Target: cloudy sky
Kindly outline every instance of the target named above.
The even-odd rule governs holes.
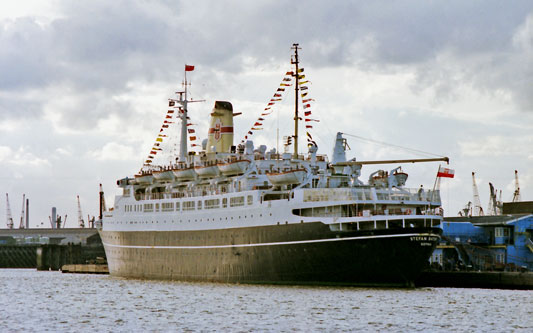
[[[169,1],[18,1],[0,3],[0,194],[9,193],[15,221],[20,219],[22,193],[30,198],[31,226],[49,226],[50,207],[56,206],[60,215],[68,214],[67,226],[75,227],[77,216],[76,195],[80,195],[84,215],[97,215],[99,182],[103,184],[108,202],[115,194],[115,180],[138,172],[156,136],[167,109],[167,99],[180,88],[185,63],[197,66],[190,76],[192,97],[206,101],[189,107],[200,137],[206,138],[207,116],[215,100],[232,101],[235,111],[244,113],[236,119],[236,141],[241,139],[265,107],[289,66],[292,43],[300,43],[300,60],[310,82],[308,95],[314,99],[313,115],[320,120],[311,133],[319,144],[319,153],[330,154],[336,131],[450,157],[456,179],[443,181],[443,203],[446,215],[454,216],[472,197],[471,172],[475,170],[483,207],[488,205],[488,181],[503,191],[503,201],[512,199],[515,168],[519,171],[522,199],[533,201],[533,3],[529,1]],[[276,145],[276,127],[281,136],[291,134],[290,112],[292,97],[288,97],[265,122],[265,130],[253,134],[257,144]],[[422,157],[411,152],[348,137],[351,156],[363,160]],[[410,187],[432,187],[439,163],[404,165]],[[5,227],[5,199],[0,200],[0,227]],[[364,178],[375,168],[366,167]]]

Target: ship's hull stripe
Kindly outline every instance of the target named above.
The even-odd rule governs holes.
[[[321,239],[296,241],[264,243],[246,244],[240,244],[201,246],[157,246],[135,245],[122,245],[103,242],[105,246],[120,248],[128,248],[151,249],[204,249],[227,248],[246,247],[269,246],[274,246],[298,244],[319,243],[341,241],[368,239],[400,237],[423,236],[440,237],[439,235],[427,233],[427,234],[414,233],[410,234],[381,235],[350,237],[337,238]]]

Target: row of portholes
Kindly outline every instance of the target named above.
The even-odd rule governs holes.
[[[125,222],[123,221],[117,221],[116,224],[150,224],[150,221],[138,221],[140,222],[134,221]],[[213,221],[213,223],[216,219],[214,218],[210,220],[209,218],[206,218],[206,222]],[[194,219],[194,222],[203,222],[203,219]],[[255,216],[251,213],[250,218],[252,218]],[[219,221],[221,221],[224,219],[220,216]],[[189,219],[185,222],[190,223],[191,219]],[[163,223],[165,224],[168,222],[164,219]],[[259,214],[259,218],[263,216],[263,214]],[[230,217],[230,221],[234,219],[234,217]],[[183,223],[183,220],[179,220],[179,223]],[[238,220],[239,219],[243,218],[240,216],[238,216]],[[228,220],[228,216],[227,218],[226,216],[224,220]],[[172,223],[176,223],[176,221],[172,220]],[[272,216],[272,213],[269,213],[269,216]],[[245,215],[244,218],[247,219],[247,215]],[[154,221],[151,221],[151,224],[154,224]],[[110,222],[112,224],[116,222]]]

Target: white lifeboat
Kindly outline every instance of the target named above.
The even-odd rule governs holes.
[[[225,161],[219,162],[217,165],[220,172],[225,176],[229,176],[243,174],[246,170],[251,162],[249,161],[251,160],[243,159],[238,159],[234,158],[236,159],[232,159]]]
[[[161,170],[154,170],[152,173],[155,179],[161,181],[173,181],[174,179],[174,175],[171,169],[163,169]]]
[[[296,169],[287,169],[278,171],[268,172],[266,174],[270,182],[275,185],[282,185],[297,184],[302,183],[307,173],[306,169],[298,168]]]
[[[208,178],[215,177],[220,175],[220,172],[215,161],[204,161],[206,162],[201,162],[197,164],[195,162],[194,171],[200,178]]]
[[[154,178],[152,173],[150,172],[143,172],[139,174],[134,175],[136,183],[140,185],[145,185],[150,184],[153,182]]]
[[[196,174],[194,171],[194,167],[190,166],[186,166],[185,164],[178,164],[178,166],[177,167],[172,169],[172,172],[176,179],[183,181],[189,180],[193,180],[196,176]]]

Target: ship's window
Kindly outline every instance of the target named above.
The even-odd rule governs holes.
[[[198,210],[202,209],[202,201],[198,201],[198,205],[197,208]]]
[[[180,211],[180,202],[176,202],[175,206],[176,208],[175,209],[176,211]]]
[[[223,198],[222,201],[222,208],[226,208],[227,206],[227,198]]]
[[[147,212],[153,212],[153,204],[149,203],[151,204],[144,204],[144,211]]]
[[[187,211],[194,210],[195,208],[195,202],[193,201],[185,201],[187,202],[183,202],[183,208],[182,206],[183,211]]]
[[[212,209],[219,208],[220,204],[220,199],[212,199],[208,200],[205,200],[204,205],[205,209]]]
[[[240,196],[242,197],[231,197],[230,200],[230,207],[235,207],[244,206],[244,197]]]
[[[253,197],[252,195],[248,195],[247,198],[247,203],[248,205],[252,205],[253,203]]]
[[[263,200],[266,201],[277,200],[288,199],[288,193],[267,193],[269,194],[265,194]]]
[[[155,206],[155,211],[158,212],[159,210],[159,203],[156,203]]]
[[[174,204],[173,202],[169,202],[167,203],[163,203],[161,204],[162,208],[163,213],[164,212],[173,211],[174,209]]]

